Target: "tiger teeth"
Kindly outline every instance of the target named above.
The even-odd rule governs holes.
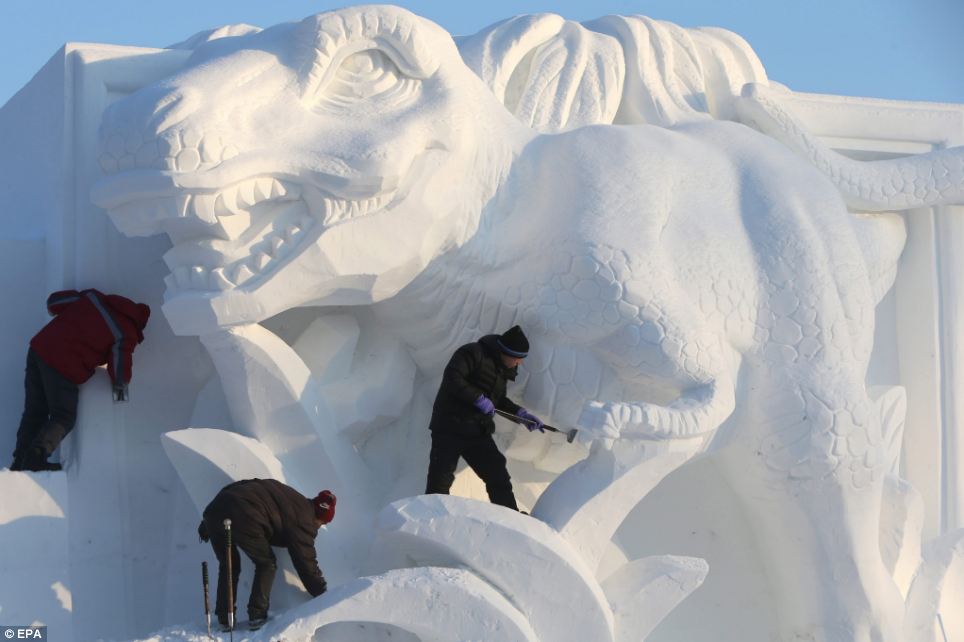
[[[155,209],[145,218],[152,219],[195,217],[210,225],[222,223],[220,219],[249,213],[258,204],[269,201],[294,201],[300,199],[302,190],[300,185],[269,177],[263,177],[240,182],[213,193],[185,194],[165,199],[159,199],[154,205]],[[351,200],[328,197],[322,199],[324,211],[321,217],[324,224],[329,225],[371,213],[383,207],[391,195],[383,195],[360,200]]]
[[[219,198],[223,203],[226,211],[226,215],[230,215],[237,214],[243,208],[239,207],[237,197],[238,197],[238,193],[236,189],[229,189],[222,192]]]
[[[236,270],[233,279],[236,285],[240,286],[254,276],[254,272],[245,263],[241,263]]]
[[[234,285],[227,277],[224,272],[224,268],[220,267],[211,270],[210,275],[210,285],[211,289],[222,291],[229,289]]]
[[[356,201],[351,201],[327,197],[323,199],[324,212],[322,217],[323,225],[330,225],[354,218],[366,215],[382,208],[388,201],[391,195],[389,194]]]
[[[255,195],[255,189],[256,185],[255,181],[246,181],[238,186],[237,193],[237,202],[239,206],[247,208],[252,206],[258,202],[258,200]]]
[[[297,224],[292,224],[285,229],[267,237],[264,251],[258,252],[247,260],[232,267],[218,267],[210,269],[200,265],[183,265],[175,267],[171,273],[163,279],[170,293],[188,290],[215,291],[224,291],[241,285],[252,278],[270,269],[274,260],[279,259],[287,253],[290,241],[303,233],[303,228]],[[310,217],[304,217],[298,222],[307,228],[311,222]],[[236,217],[223,220],[230,221],[244,217]]]
[[[265,201],[271,199],[272,190],[272,186],[274,179],[267,178],[263,179],[257,179],[255,182],[255,195],[258,201]]]
[[[329,196],[321,199],[323,211],[313,214],[303,213],[285,227],[271,232],[256,243],[257,250],[246,259],[231,264],[212,268],[190,264],[177,266],[165,280],[169,291],[198,290],[212,292],[223,291],[238,287],[277,268],[282,259],[320,218],[323,225],[330,225],[378,211],[392,198],[391,193],[359,200],[341,199]],[[270,177],[263,177],[238,183],[214,193],[185,194],[174,198],[158,199],[154,206],[158,211],[151,214],[158,218],[195,217],[218,228],[222,232],[221,237],[228,240],[241,238],[242,234],[249,229],[258,213],[251,211],[256,204],[271,200],[291,200],[300,199],[301,186]]]
[[[223,216],[227,216],[232,214],[227,205],[225,198],[223,194],[218,194],[216,198],[215,205],[215,212],[218,217]]]
[[[216,196],[209,194],[197,194],[192,201],[193,214],[203,221],[213,224],[217,222],[215,200],[216,202]]]

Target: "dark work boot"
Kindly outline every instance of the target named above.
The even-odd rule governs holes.
[[[254,631],[258,630],[264,626],[268,619],[266,615],[265,616],[255,617],[249,618],[248,625],[249,630]]]
[[[23,469],[34,472],[51,471],[57,471],[62,470],[61,464],[46,461],[48,456],[41,448],[31,448],[24,459],[23,464]]]

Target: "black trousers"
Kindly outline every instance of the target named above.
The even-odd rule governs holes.
[[[504,456],[498,449],[491,435],[476,437],[463,437],[449,435],[433,430],[426,489],[425,494],[448,494],[454,480],[459,458],[462,457],[479,478],[485,483],[488,496],[492,503],[518,510]]]
[[[79,386],[66,378],[39,358],[32,348],[27,352],[25,376],[25,405],[17,435],[14,459],[23,459],[31,449],[39,449],[46,460],[75,425],[78,405]]]
[[[232,530],[232,590],[235,606],[239,601],[237,590],[241,567],[239,548],[250,558],[255,567],[251,593],[247,605],[247,611],[249,619],[265,618],[268,613],[271,590],[277,567],[276,559],[269,542],[262,534],[247,532],[239,527],[239,520],[233,520],[236,530]],[[218,581],[215,612],[220,622],[226,624],[228,619],[227,545],[223,521],[225,516],[205,514],[204,520],[212,547],[219,563]]]

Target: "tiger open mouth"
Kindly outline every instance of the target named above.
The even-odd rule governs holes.
[[[124,233],[135,235],[165,232],[175,246],[163,256],[171,272],[165,279],[167,299],[187,292],[221,292],[243,286],[252,286],[278,269],[304,245],[317,238],[324,230],[353,219],[384,209],[394,198],[397,190],[391,189],[361,198],[344,198],[286,178],[262,176],[242,180],[217,190],[167,190],[168,194],[153,194],[148,198],[135,198],[108,208],[109,213]]]

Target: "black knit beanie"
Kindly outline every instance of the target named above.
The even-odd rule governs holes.
[[[498,344],[503,353],[513,357],[524,358],[527,356],[529,349],[529,343],[521,328],[517,325],[509,329],[498,338]]]

